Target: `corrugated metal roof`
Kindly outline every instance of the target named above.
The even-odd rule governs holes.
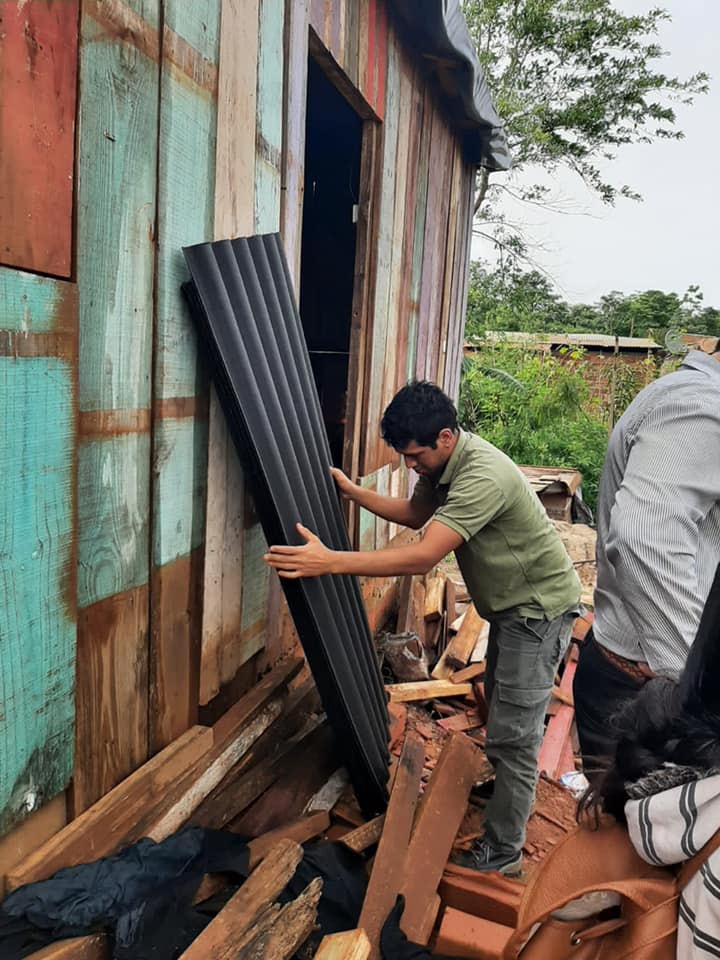
[[[513,344],[542,347],[543,345],[556,346],[562,346],[599,347],[605,349],[614,349],[616,338],[610,335],[578,333],[561,334],[549,333],[530,333],[511,331],[487,331],[482,337],[466,342],[467,349],[474,349],[486,343],[500,343],[505,342]],[[618,348],[629,350],[662,350],[662,346],[652,339],[628,337],[618,337]]]
[[[211,363],[216,386],[268,543],[300,543],[296,522],[300,521],[314,531],[331,549],[351,549],[331,472],[330,453],[303,333],[278,234],[196,245],[183,251],[194,282],[184,286]],[[359,801],[368,816],[383,810],[387,800],[388,752],[388,720],[386,699],[357,578],[348,576],[323,577],[281,581],[301,641]]]
[[[412,40],[438,78],[442,87],[448,96],[448,108],[458,126],[465,131],[466,148],[469,160],[493,171],[508,170],[512,163],[502,122],[496,111],[463,14],[459,0],[393,0],[391,5],[405,25]]]

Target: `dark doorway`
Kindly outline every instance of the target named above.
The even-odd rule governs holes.
[[[304,197],[300,289],[300,311],[334,464],[343,465],[343,446],[347,416],[347,394],[360,170],[362,135],[361,119],[311,58],[309,62],[307,102]]]

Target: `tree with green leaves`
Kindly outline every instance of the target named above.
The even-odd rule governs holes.
[[[569,304],[561,298],[550,279],[536,270],[522,270],[514,262],[493,268],[480,260],[470,264],[466,329],[466,336],[480,336],[487,330],[536,333],[593,333],[623,336],[652,337],[662,344],[668,330],[720,337],[720,310],[704,303],[703,293],[697,285],[691,285],[683,295],[673,292],[649,290],[627,294],[612,290],[595,304]]]
[[[618,196],[640,198],[632,185],[611,182],[603,169],[623,145],[682,138],[675,110],[677,104],[691,104],[695,96],[708,90],[708,75],[701,71],[687,78],[668,75],[660,69],[664,52],[657,40],[660,26],[671,17],[656,6],[643,15],[623,15],[610,0],[463,0],[463,9],[497,109],[504,122],[515,171],[536,166],[549,173],[564,168],[575,172],[605,203],[612,204]],[[502,191],[510,191],[528,203],[543,204],[549,200],[549,188],[537,182],[514,187],[490,179],[487,170],[480,170],[475,210],[491,229],[491,237],[514,253],[522,252],[522,240],[502,216]]]

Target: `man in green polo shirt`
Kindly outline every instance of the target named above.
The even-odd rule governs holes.
[[[419,543],[373,551],[330,551],[311,531],[298,524],[298,530],[307,542],[302,547],[271,546],[265,559],[282,577],[293,578],[335,573],[382,577],[425,573],[454,550],[473,604],[490,623],[485,689],[489,706],[486,752],[495,769],[495,786],[485,812],[485,835],[456,861],[480,871],[518,872],[521,866],[526,824],[532,808],[537,776],[537,756],[542,738],[544,718],[557,668],[566,650],[579,603],[580,584],[569,557],[539,501],[522,473],[504,453],[479,437],[459,430],[454,404],[435,384],[414,381],[400,390],[384,413],[381,426],[383,438],[404,457],[407,467],[420,475],[411,498],[393,498],[362,488],[336,469],[332,472],[342,494],[383,519],[418,529],[430,521]]]

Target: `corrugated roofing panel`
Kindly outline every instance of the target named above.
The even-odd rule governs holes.
[[[236,446],[248,478],[268,543],[300,543],[295,524],[300,520],[333,549],[351,549],[332,474],[330,452],[292,286],[278,234],[195,245],[184,250],[193,281],[184,288],[211,362],[215,383]],[[281,580],[297,630],[360,803],[366,815],[382,811],[387,801],[388,723],[386,700],[357,578],[347,576]]]

